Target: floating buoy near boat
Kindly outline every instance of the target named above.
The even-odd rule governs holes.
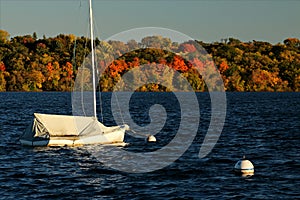
[[[147,138],[147,142],[156,142],[156,140],[155,136],[151,135],[150,134]]]
[[[254,167],[252,163],[243,156],[243,159],[239,160],[235,165],[234,168],[234,172],[239,175],[246,176],[250,176],[254,175]]]

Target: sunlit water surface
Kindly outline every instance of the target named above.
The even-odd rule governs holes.
[[[66,199],[166,199],[190,198],[199,199],[239,199],[243,198],[264,199],[294,199],[300,196],[300,93],[227,93],[227,113],[226,120],[222,134],[212,152],[202,159],[198,159],[198,153],[209,125],[210,119],[210,99],[208,93],[197,93],[201,115],[198,133],[189,149],[175,162],[164,168],[153,172],[136,174],[117,171],[107,167],[92,156],[91,151],[104,151],[101,146],[34,148],[23,147],[19,144],[18,139],[32,118],[34,112],[72,115],[71,93],[0,93],[0,184],[0,199],[51,199],[55,198]],[[146,144],[144,139],[126,136],[126,141],[131,144],[122,150],[137,152],[144,152],[157,150],[165,146],[174,138],[180,122],[180,112],[177,101],[172,93],[138,93],[133,95],[130,105],[131,114],[137,124],[146,125],[151,122],[146,110],[152,105],[157,104],[163,105],[168,113],[167,121],[163,129],[156,136],[158,142],[154,144]],[[249,178],[244,178],[235,175],[232,171],[234,165],[244,154],[255,165],[255,175]],[[101,102],[104,106],[104,123],[109,126],[114,124],[109,107],[111,93],[104,93]],[[185,124],[188,133],[188,127],[194,125],[192,119],[190,124]],[[158,118],[166,115],[157,115]]]

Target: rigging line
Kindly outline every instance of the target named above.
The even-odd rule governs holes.
[[[75,73],[74,73],[76,70],[76,65],[77,67],[76,60],[77,62],[76,58],[76,54],[77,42],[77,37],[78,36],[74,35],[75,36],[73,50],[73,58],[71,62],[72,62],[72,75],[70,83],[70,91],[72,91],[72,89],[75,85],[75,80],[74,82],[73,84],[73,80]],[[77,15],[78,17],[77,21],[79,21],[81,13],[80,11],[81,9],[81,0],[80,2],[80,6],[79,4],[78,11],[79,15]]]
[[[97,81],[96,83],[98,87],[99,91],[98,95],[99,103],[100,117],[102,123],[103,121],[103,111],[102,104],[102,100],[101,96],[102,98],[100,83],[99,84],[100,79],[99,76],[99,72],[98,68],[99,60],[97,56],[97,48],[96,44],[97,36],[95,40],[94,38],[93,45],[94,43],[94,49],[95,65],[96,81]],[[95,22],[94,23],[93,23],[96,30],[95,33],[97,33],[97,31],[96,26],[97,26],[94,19],[94,16],[93,19],[91,19]]]
[[[97,82],[99,91],[98,94],[99,103],[100,117],[102,123],[104,122],[103,109],[102,95],[101,91],[100,76],[98,68],[99,62],[99,60],[97,56],[97,52],[96,41],[94,41],[95,45],[94,43],[95,47],[95,55],[96,65],[95,63],[97,78]]]
[[[98,68],[99,62],[99,60],[97,56],[97,52],[96,41],[94,41],[95,45],[94,43],[95,47],[95,57],[96,63],[95,65],[97,77],[97,82],[99,91],[98,94],[99,103],[100,117],[102,124],[104,121],[103,108],[102,95],[101,90],[100,77]]]
[[[99,32],[99,30],[96,22],[94,16],[93,17],[94,30],[96,37],[96,39],[94,41],[95,53],[95,57],[96,63],[95,63],[97,78],[98,79],[97,82],[99,86],[99,91],[98,95],[99,101],[100,119],[101,119],[103,123],[104,122],[103,107],[102,97],[100,81],[100,75],[102,74],[99,74],[98,66],[99,62],[98,63],[99,59],[97,59],[97,52],[96,48],[97,50],[96,41],[97,39],[100,40],[97,36]],[[102,43],[98,44],[101,45],[101,44]]]
[[[73,51],[73,55],[72,68],[73,71],[72,74],[70,86],[70,92],[72,89],[72,85],[73,87],[72,81],[74,76],[74,72],[76,69],[76,65],[77,67],[76,62],[76,53],[77,41],[77,37],[75,36]],[[75,85],[75,82],[74,83]]]
[[[100,80],[98,68],[98,62],[96,62],[96,71],[98,79],[99,89],[99,106],[102,123],[104,120],[103,114],[103,110],[102,106],[103,106],[102,100],[101,87],[99,82]],[[116,100],[117,105],[121,119],[123,124],[125,124],[124,118],[122,113],[119,101],[117,96],[115,92],[113,92]],[[95,29],[96,35],[99,35],[96,33],[99,33],[99,30],[97,24],[96,22],[95,24],[94,15],[92,19],[94,23],[93,22]],[[94,40],[94,45],[96,48],[96,40]],[[97,54],[95,50],[95,58]],[[101,41],[101,38],[99,37],[98,39]],[[99,46],[101,46],[101,42],[100,42]],[[98,60],[96,59],[95,59],[96,61]],[[96,38],[97,40],[97,37]]]
[[[87,49],[88,40],[89,30],[89,25],[87,25],[86,28],[86,34],[84,48],[83,62],[80,68],[81,68],[81,80],[80,84],[81,94],[81,101],[82,111],[85,117],[86,115],[87,117],[86,111],[85,113],[84,95],[83,97],[84,89],[84,78],[86,62],[87,51],[88,47]],[[87,17],[86,20],[87,21],[88,21]]]
[[[75,76],[75,72],[77,67],[77,75],[82,74],[82,69],[79,65],[78,66],[76,62],[77,60],[76,58],[77,54],[76,50],[77,48],[77,37],[78,36],[74,35],[75,37],[74,41],[73,52],[72,67],[73,73],[70,85],[70,91],[72,91],[72,81]],[[75,12],[80,13],[77,16],[77,21],[80,21],[81,17],[81,2],[80,0],[80,4],[77,11]],[[73,85],[73,91],[76,92],[77,90],[75,83],[75,79]],[[82,110],[84,114],[85,115],[83,103],[81,103],[82,107]],[[81,59],[77,59],[79,60]],[[80,86],[81,88],[81,85]],[[81,93],[82,95],[82,92]]]
[[[80,86],[80,94],[81,106],[82,112],[84,116],[88,116],[87,115],[85,111],[84,96],[84,78],[85,70],[86,60],[87,50],[88,37],[89,29],[88,25],[86,25],[86,34],[85,41],[84,45],[83,58],[81,66],[78,67],[78,71],[77,75],[81,74],[79,75],[81,75],[80,79],[81,77],[79,88]],[[80,0],[79,10],[81,10],[82,9],[82,5]],[[79,19],[82,19],[81,18],[82,13],[79,11]],[[87,17],[84,21],[88,21]],[[84,24],[88,24],[89,23],[84,23]],[[77,20],[79,21],[81,20]]]
[[[73,69],[74,71],[74,67],[78,66],[76,64],[76,54],[77,40],[77,36],[73,35],[75,36],[74,44],[73,53],[73,63],[74,61]],[[81,11],[80,13],[81,7],[81,0],[80,0],[80,4],[78,8],[78,11],[79,15],[77,15],[78,17],[77,21],[79,21],[80,18],[81,20]]]
[[[144,134],[134,131],[136,130],[130,129],[129,131],[136,135],[138,135],[144,137],[148,137],[152,135],[150,134]]]
[[[123,125],[125,124],[125,123],[122,113],[118,98],[116,94],[116,92],[114,92],[112,93],[116,96],[115,97],[117,105],[120,115]]]
[[[93,114],[95,118],[97,118],[96,103],[96,77],[95,62],[94,41],[94,36],[93,17],[92,6],[92,2],[93,1],[89,0],[89,16],[90,34],[90,38],[91,48],[92,54],[91,52],[92,66],[92,77],[93,85],[92,83],[93,95]]]
[[[99,85],[99,92],[98,97],[99,95],[98,99],[99,97],[99,105],[100,113],[100,117],[102,124],[104,122],[104,118],[102,109],[103,105],[102,101],[101,97],[102,99],[100,84]]]
[[[115,91],[114,93],[113,91],[113,93],[115,97],[119,113],[123,124],[125,124],[124,118],[121,110],[120,104],[118,98]],[[102,118],[102,122],[103,120],[103,115],[102,102],[101,102],[100,103],[100,111]],[[96,33],[100,32],[99,31],[97,24],[98,23],[94,23],[94,25]],[[100,83],[99,85],[99,91],[100,99],[99,97],[100,101],[101,101],[101,90]],[[97,74],[100,82],[100,78],[98,73],[100,72],[97,69]],[[97,38],[101,41],[101,38],[102,37]],[[99,46],[101,46],[101,42],[100,42]],[[94,22],[94,18],[93,16],[93,20]],[[97,33],[96,35],[98,35]]]
[[[115,97],[119,113],[123,124],[125,124],[124,117],[123,117],[120,105],[118,98],[115,91],[114,93],[113,91],[113,93]],[[96,22],[95,25],[96,32],[98,32],[98,28]],[[103,116],[103,112],[102,114],[103,110],[102,112],[103,109],[101,109],[100,111],[102,116]],[[100,83],[99,85],[99,92],[100,90]],[[99,74],[98,74],[99,80],[100,80]],[[101,43],[98,45],[101,46]],[[98,72],[98,71],[97,69],[97,74]],[[101,93],[100,94],[101,96]],[[103,121],[103,118],[102,119]]]

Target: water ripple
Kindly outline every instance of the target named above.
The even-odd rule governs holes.
[[[228,111],[224,129],[218,143],[210,154],[202,159],[197,158],[198,153],[210,120],[210,104],[208,94],[204,93],[198,94],[200,104],[201,117],[199,131],[192,145],[183,156],[171,165],[157,171],[145,174],[129,174],[117,171],[106,167],[91,155],[91,149],[101,152],[101,147],[90,146],[71,148],[31,148],[21,147],[18,142],[18,138],[31,119],[34,112],[70,114],[71,110],[70,99],[70,93],[0,93],[1,102],[0,107],[1,112],[0,121],[0,187],[1,199],[136,199],[218,199],[267,199],[294,199],[300,196],[300,170],[299,152],[300,126],[300,93],[228,93]],[[165,146],[174,136],[172,127],[179,119],[172,119],[157,136],[159,142],[153,145],[145,144],[144,140],[131,137],[125,138],[132,144],[124,149],[133,152],[150,152]],[[235,163],[244,154],[255,164],[255,175],[250,178],[244,178],[234,175],[232,169]],[[159,93],[139,94],[137,103],[133,105],[132,110],[139,109],[139,101],[144,101],[148,98],[160,98]],[[159,100],[167,104],[168,100],[165,95]],[[174,112],[175,109],[168,108],[169,112]],[[109,94],[105,94],[103,98],[109,98]],[[147,123],[145,118],[140,124]],[[177,116],[175,112],[168,115]],[[189,131],[187,126],[184,131]]]

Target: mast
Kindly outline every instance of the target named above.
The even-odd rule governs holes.
[[[91,44],[91,48],[92,70],[92,74],[93,80],[92,78],[93,84],[92,82],[93,88],[93,105],[94,117],[97,118],[96,107],[96,85],[95,68],[95,60],[94,47],[94,43],[93,26],[93,19],[92,6],[92,2],[93,1],[89,0],[89,11],[90,17],[89,15],[90,27],[90,34]]]

